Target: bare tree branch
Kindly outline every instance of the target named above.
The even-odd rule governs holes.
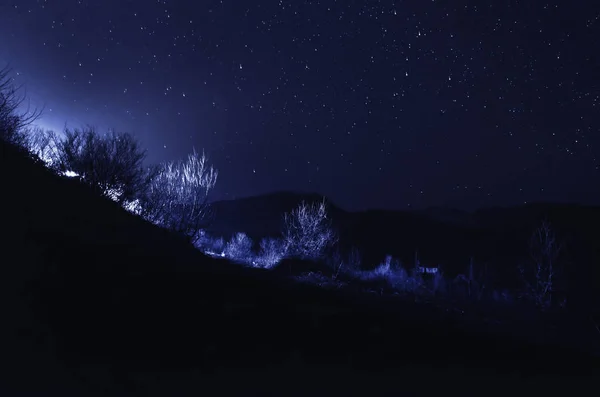
[[[132,135],[125,133],[118,133],[113,130],[104,135],[99,135],[92,126],[85,129],[65,130],[64,137],[60,138],[52,131],[37,131],[31,136],[32,151],[45,161],[48,166],[60,174],[69,174],[77,176],[99,194],[109,197],[124,206],[128,202],[138,200],[148,187],[154,175],[154,171],[145,167],[143,163],[146,153]]]
[[[10,76],[12,70],[8,65],[0,70],[0,139],[10,143],[28,149],[28,136],[25,128],[38,119],[42,115],[42,110],[32,109],[30,101],[24,110],[20,110],[26,99],[26,93],[22,85],[18,86],[14,85],[13,80]],[[22,96],[18,93],[23,90]]]
[[[326,249],[334,245],[337,241],[337,236],[331,227],[331,223],[328,218],[325,201],[309,205],[303,202],[295,209],[290,213],[286,213],[284,216],[285,225],[283,234],[286,250],[289,254],[308,259],[317,259],[322,257]]]
[[[216,183],[219,172],[208,163],[208,159],[204,153],[199,154],[194,150],[185,161],[167,163],[162,165],[153,179],[145,196],[142,203],[142,214],[147,220],[188,237],[194,242],[198,239],[200,231],[207,226],[213,215],[208,201],[209,195]]]

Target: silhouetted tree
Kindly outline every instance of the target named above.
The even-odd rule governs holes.
[[[94,128],[89,127],[85,129],[65,130],[64,137],[60,138],[55,134],[50,132],[45,135],[46,140],[41,139],[42,142],[37,150],[44,156],[51,168],[60,173],[78,177],[99,194],[107,196],[122,205],[139,199],[145,193],[156,173],[155,169],[146,167],[142,164],[147,153],[140,146],[137,140],[130,134],[111,131],[107,134],[101,135],[96,132]]]
[[[58,152],[59,144],[61,140],[58,134],[51,130],[45,130],[39,127],[35,127],[31,128],[28,128],[28,139],[29,149],[31,153],[43,161],[48,168],[54,169],[53,165],[56,164],[60,157]]]
[[[208,158],[203,154],[198,154],[195,150],[184,161],[172,162],[161,165],[156,175],[152,180],[146,193],[140,203],[142,208],[141,215],[151,222],[188,237],[193,243],[198,239],[200,231],[207,226],[213,215],[208,201],[209,195],[216,183],[219,172],[208,163]]]
[[[8,66],[0,69],[0,139],[23,148],[28,148],[28,137],[26,129],[30,124],[39,118],[41,114],[41,110],[32,109],[29,105],[23,110],[19,110],[25,101],[25,94],[20,95],[21,86],[14,86],[13,80],[10,76],[11,70]]]
[[[556,241],[556,237],[549,223],[545,220],[534,232],[530,241],[530,254],[532,261],[532,265],[528,268],[521,266],[519,270],[526,289],[525,293],[534,301],[537,306],[543,309],[549,309],[554,305],[553,296],[558,269],[558,261],[563,245]]]

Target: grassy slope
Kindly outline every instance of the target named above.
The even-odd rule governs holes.
[[[516,388],[517,374],[526,375],[529,388],[551,388],[563,378],[543,374],[589,373],[589,358],[552,348],[543,348],[477,335],[466,335],[453,331],[453,318],[430,308],[407,305],[380,305],[376,298],[360,298],[291,284],[267,273],[246,269],[204,256],[185,242],[121,210],[113,202],[92,196],[86,188],[68,179],[56,177],[4,146],[0,146],[0,178],[2,182],[1,303],[4,324],[0,336],[1,361],[0,392],[9,388],[34,391],[53,390],[71,396],[102,389],[114,396],[117,391],[140,395],[165,395],[177,390],[195,392],[216,388],[221,392],[275,391],[287,395],[325,394],[360,395],[386,390],[431,392],[467,386],[467,393],[479,394],[495,382],[493,388]]]

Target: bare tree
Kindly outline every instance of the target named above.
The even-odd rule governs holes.
[[[14,85],[13,80],[10,76],[12,69],[7,66],[0,70],[0,139],[23,148],[27,148],[28,144],[27,140],[28,138],[25,128],[39,118],[42,114],[42,110],[32,109],[29,102],[23,111],[20,109],[25,101],[26,97],[25,93],[19,94],[23,87]]]
[[[127,133],[119,133],[113,130],[104,135],[98,134],[94,128],[88,127],[85,129],[65,130],[63,138],[59,138],[55,133],[49,132],[36,136],[35,151],[45,160],[49,167],[62,174],[77,176],[99,194],[106,196],[122,205],[139,199],[148,187],[154,175],[152,168],[145,167],[143,163],[146,153],[133,136]]]
[[[294,256],[298,256],[305,259],[318,259],[322,257],[326,249],[332,247],[337,241],[337,237],[331,225],[327,212],[325,201],[309,205],[303,202],[295,209],[290,213],[284,214],[284,228],[283,235],[287,253]]]
[[[534,301],[536,305],[544,309],[548,309],[553,305],[552,296],[555,285],[557,273],[557,261],[563,245],[558,243],[549,223],[545,221],[534,232],[530,240],[530,256],[532,260],[532,266],[528,269],[520,267],[520,273],[526,287],[526,292]]]
[[[27,133],[29,137],[28,142],[30,152],[44,162],[48,168],[54,169],[60,158],[59,152],[58,152],[61,139],[58,134],[51,130],[47,130],[37,127],[28,127],[28,132]]]
[[[200,156],[195,150],[184,161],[174,162],[163,164],[152,181],[146,194],[141,202],[142,216],[151,222],[188,237],[194,242],[199,238],[199,232],[206,227],[212,216],[211,206],[208,201],[209,195],[216,183],[219,172],[208,163],[208,159],[203,152]]]

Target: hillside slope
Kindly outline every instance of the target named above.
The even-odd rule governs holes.
[[[220,395],[276,392],[281,395],[356,395],[407,392],[420,396],[467,387],[464,394],[480,394],[482,390],[548,390],[567,380],[559,375],[592,375],[591,357],[551,346],[529,345],[508,339],[492,338],[481,332],[468,334],[457,330],[455,317],[438,309],[297,285],[266,272],[248,269],[206,257],[184,241],[128,213],[109,200],[93,196],[88,189],[72,180],[57,177],[6,145],[0,144],[0,180],[2,184],[0,306],[4,325],[0,340],[0,395],[19,395],[16,390],[34,395],[194,395]],[[573,387],[588,387],[584,378]]]

